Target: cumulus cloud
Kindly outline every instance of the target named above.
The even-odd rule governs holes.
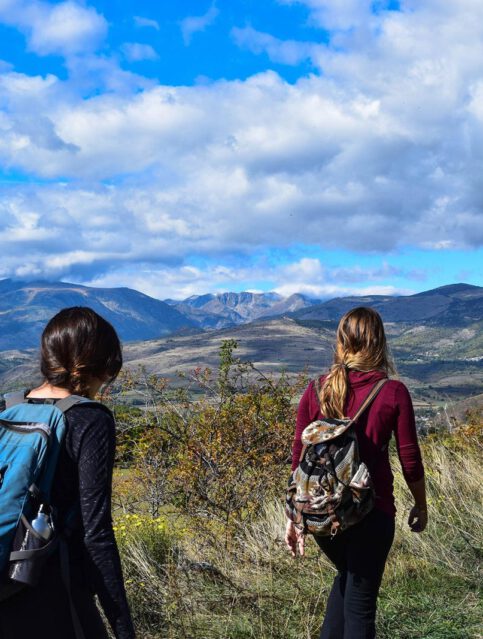
[[[384,276],[376,277],[376,269],[359,269],[358,279],[345,278],[335,270],[325,268],[318,259],[304,258],[286,266],[268,267],[263,264],[257,264],[247,267],[240,266],[234,267],[219,265],[214,265],[202,268],[191,265],[176,267],[165,265],[156,266],[151,264],[140,265],[136,270],[128,267],[115,270],[96,277],[89,281],[90,285],[101,287],[129,286],[160,299],[170,298],[180,300],[206,291],[223,293],[238,288],[240,282],[249,282],[269,278],[273,285],[272,289],[286,298],[295,293],[302,293],[317,299],[353,295],[390,295],[415,293],[412,289],[375,283]],[[247,290],[259,291],[252,289],[248,286]]]
[[[419,271],[407,270],[392,266],[384,261],[381,266],[374,268],[364,268],[359,266],[349,267],[326,267],[319,258],[303,258],[297,261],[278,268],[274,274],[276,285],[274,290],[280,294],[286,296],[299,292],[313,297],[320,298],[335,296],[372,294],[381,295],[408,294],[415,291],[405,288],[375,283],[394,277],[403,277],[419,281],[425,274]]]
[[[371,97],[364,94],[351,95],[342,102],[326,78],[310,77],[291,87],[270,71],[243,82],[219,82],[206,87],[154,87],[132,96],[101,95],[73,104],[70,99],[56,100],[61,88],[56,80],[6,75],[0,87],[19,108],[3,115],[0,155],[4,162],[52,180],[59,176],[89,181],[101,179],[121,180],[115,188],[120,200],[124,199],[122,175],[137,175],[142,184],[140,201],[162,203],[163,211],[190,228],[189,237],[180,236],[189,252],[193,248],[190,237],[195,237],[199,250],[214,250],[219,247],[251,249],[265,245],[288,245],[293,241],[315,243],[327,247],[344,246],[351,249],[385,251],[404,244],[417,245],[451,242],[453,246],[479,246],[483,232],[475,161],[482,150],[467,148],[468,129],[481,136],[483,124],[467,112],[464,102],[456,118],[452,107],[436,114],[433,122],[424,127],[413,110],[414,120],[391,103],[391,96]],[[17,114],[31,108],[32,95],[39,96],[37,112],[43,100],[49,112],[50,129],[57,143],[49,145],[31,135]]]
[[[310,50],[311,60],[322,71],[289,84],[271,71],[240,81],[220,81],[193,87],[159,86],[122,71],[100,56],[71,56],[68,67],[78,80],[86,64],[102,67],[109,88],[80,100],[71,83],[52,76],[27,76],[6,68],[0,77],[0,164],[9,169],[27,172],[45,184],[4,189],[0,204],[3,253],[2,274],[42,273],[57,277],[115,277],[110,270],[123,264],[159,266],[161,276],[189,264],[193,254],[227,265],[227,255],[253,255],[271,247],[288,248],[295,243],[365,252],[386,252],[409,246],[438,250],[482,246],[483,232],[481,167],[483,159],[483,7],[470,0],[422,0],[400,12],[371,13],[369,37],[361,36],[365,19],[350,16],[350,3],[313,2],[308,3],[319,24],[333,24],[344,47],[328,42]],[[360,288],[358,277],[385,286],[381,273],[348,273],[311,273],[300,268],[290,280],[316,295],[349,274],[348,287]],[[178,290],[193,292],[197,275],[187,270]],[[286,285],[266,268],[263,272],[279,291]],[[283,41],[265,39],[259,46],[283,46]],[[6,0],[0,0],[0,12],[7,12]],[[213,269],[213,282],[223,276]],[[284,58],[296,59],[297,50]]]
[[[134,20],[135,25],[139,27],[145,27],[152,28],[158,31],[160,30],[159,24],[156,20],[140,16],[134,16],[133,20]]]
[[[286,265],[274,265],[261,258],[251,263],[241,257],[233,264],[233,255],[246,240],[233,237],[224,250],[220,251],[220,236],[213,236],[217,224],[223,224],[223,220],[215,220],[206,227],[206,218],[196,218],[196,211],[184,221],[169,211],[169,197],[160,191],[155,198],[147,198],[141,189],[125,189],[121,192],[112,187],[99,188],[95,191],[63,185],[54,187],[30,187],[28,193],[20,194],[17,188],[8,190],[0,202],[0,241],[4,247],[0,269],[0,277],[38,278],[43,277],[80,281],[97,286],[130,286],[160,298],[173,297],[181,299],[206,290],[222,291],[237,288],[241,282],[270,281],[274,289],[284,295],[299,291],[316,297],[353,293],[357,291],[384,291],[380,284],[390,276],[408,276],[406,272],[384,264],[379,268],[328,268],[317,258],[305,258]],[[191,264],[189,254],[198,252],[218,257],[202,267]]]
[[[0,22],[17,28],[25,34],[29,49],[40,55],[58,54],[64,56],[95,50],[103,40],[107,32],[107,23],[104,17],[93,8],[71,0],[53,4],[39,0],[0,0]]]
[[[154,60],[158,58],[158,54],[156,52],[153,47],[147,44],[132,42],[122,44],[122,50],[127,60],[131,62],[136,62],[148,60]]]
[[[374,0],[279,0],[280,4],[299,4],[307,6],[310,10],[311,19],[312,23],[330,30],[347,30],[361,27],[365,28],[373,21],[374,9],[378,6],[381,8],[390,4],[388,1],[384,2],[374,2]]]
[[[182,34],[185,45],[189,45],[194,34],[203,31],[214,23],[219,13],[219,11],[214,3],[209,8],[206,13],[200,16],[189,16],[182,20],[180,24]]]
[[[242,28],[236,27],[232,29],[231,34],[237,46],[247,49],[256,54],[266,53],[273,62],[296,66],[305,60],[312,57],[317,47],[314,43],[289,40],[281,40],[268,33],[261,32],[256,30],[250,26]]]

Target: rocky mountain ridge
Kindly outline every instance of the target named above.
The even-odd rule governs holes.
[[[301,294],[294,294],[288,297],[283,297],[275,292],[261,293],[243,292],[239,293],[227,292],[228,293],[211,294],[192,296],[182,301],[165,300],[181,313],[197,324],[201,328],[209,329],[213,328],[218,329],[239,325],[266,317],[282,315],[303,309],[319,302]]]
[[[161,301],[129,288],[96,288],[60,282],[26,282],[11,280],[0,280],[0,351],[31,348],[37,348],[41,331],[50,317],[63,307],[78,305],[91,306],[114,325],[123,341],[139,341],[157,339],[178,334],[230,328],[272,318],[288,317],[305,326],[315,328],[325,327],[331,330],[344,312],[356,306],[367,305],[378,309],[387,325],[388,333],[392,331],[391,325],[402,324],[420,331],[424,327],[450,327],[460,330],[473,330],[472,326],[483,319],[483,287],[464,284],[450,285],[408,296],[374,296],[334,298],[323,302],[298,294],[285,298],[275,293],[228,293],[193,296],[181,301],[167,300]]]

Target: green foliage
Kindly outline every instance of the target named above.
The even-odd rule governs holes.
[[[123,404],[117,404],[112,407],[116,421],[117,429],[116,462],[118,466],[127,467],[133,463],[137,445],[141,442],[146,433],[153,428],[154,422],[149,414],[137,407]]]

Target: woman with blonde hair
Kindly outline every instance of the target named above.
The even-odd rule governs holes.
[[[390,378],[383,386],[368,409],[354,422],[360,459],[368,467],[375,493],[375,505],[361,521],[332,536],[313,535],[315,540],[338,570],[327,603],[326,614],[320,633],[320,639],[373,639],[375,635],[375,622],[377,597],[387,557],[393,541],[396,511],[393,493],[393,477],[389,462],[388,445],[393,433],[404,478],[414,498],[408,521],[411,531],[419,533],[426,527],[427,519],[424,472],[416,431],[414,412],[409,392],[402,382]],[[329,373],[309,383],[299,405],[292,454],[292,470],[297,469],[302,451],[302,433],[311,422],[325,418],[353,418],[373,388],[395,370],[389,356],[382,319],[372,308],[358,307],[345,314],[338,324],[334,361]],[[304,553],[304,532],[288,519],[285,540],[293,556]]]

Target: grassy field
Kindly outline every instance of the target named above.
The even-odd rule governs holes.
[[[228,540],[218,527],[196,519],[165,514],[156,518],[134,513],[118,518],[117,529],[129,595],[139,634],[144,639],[313,639],[317,637],[334,571],[310,539],[306,558],[293,561],[283,547],[284,516],[281,500],[274,496],[249,526],[241,527]],[[411,500],[400,473],[396,472],[397,522],[396,537],[387,565],[380,596],[377,625],[379,639],[476,639],[482,637],[482,604],[479,590],[481,550],[483,527],[480,447],[473,428],[426,439],[423,444],[429,503],[429,526],[421,536],[410,532],[406,520]],[[393,460],[393,469],[399,468],[397,460]]]

